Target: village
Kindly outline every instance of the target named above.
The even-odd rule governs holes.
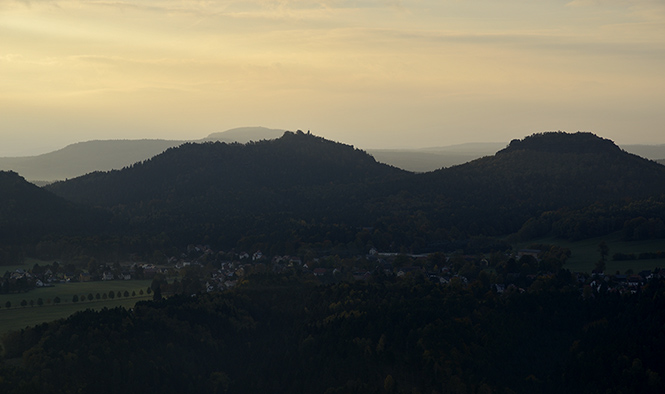
[[[588,297],[601,292],[636,293],[651,280],[665,278],[665,271],[661,270],[609,274],[598,270],[588,273],[565,270],[566,253],[528,249],[502,253],[468,255],[456,253],[449,254],[437,253],[415,255],[411,254],[381,253],[372,247],[367,254],[347,257],[331,256],[315,257],[310,253],[306,257],[289,255],[266,256],[259,250],[252,252],[216,251],[205,245],[190,245],[178,256],[172,256],[162,264],[136,262],[95,265],[93,269],[55,262],[49,265],[6,271],[0,280],[0,294],[23,292],[36,288],[79,282],[149,280],[162,285],[163,295],[187,292],[205,292],[222,291],[233,287],[243,280],[250,280],[253,275],[294,276],[324,284],[346,281],[405,280],[421,281],[426,280],[442,285],[467,286],[476,280],[496,293],[535,291],[552,282],[577,288],[582,296]],[[188,284],[185,288],[181,285],[185,280]]]

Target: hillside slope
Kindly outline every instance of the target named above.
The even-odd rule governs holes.
[[[423,176],[434,189],[447,190],[453,194],[483,195],[483,190],[491,189],[493,198],[503,195],[513,201],[536,199],[544,205],[573,204],[585,204],[591,201],[632,197],[642,197],[665,191],[665,185],[661,181],[665,175],[665,169],[651,161],[626,152],[612,142],[589,133],[578,133],[572,134],[557,132],[532,135],[521,140],[514,140],[496,155],[478,159],[464,165],[432,172]],[[457,186],[451,188],[451,183]]]
[[[14,171],[31,181],[37,181],[50,182],[72,178],[96,171],[107,171],[115,169],[120,169],[150,158],[163,152],[167,149],[181,145],[188,141],[182,140],[143,139],[139,140],[98,140],[75,143],[56,151],[36,156],[22,157],[0,157],[0,170],[7,170]],[[266,139],[274,139],[280,137],[285,131],[260,127],[244,127],[211,134],[205,138],[191,142],[221,141],[229,143],[236,142],[244,143]]]
[[[633,144],[628,144],[624,145],[621,145],[621,148],[630,153],[632,153],[648,159],[655,160],[661,159],[665,158],[665,144],[655,145]]]
[[[337,143],[300,132],[296,133],[287,132],[280,139],[246,144],[231,144],[212,142],[200,144],[188,143],[177,148],[173,148],[149,160],[135,164],[121,171],[97,172],[64,182],[58,182],[47,187],[51,191],[72,201],[109,207],[120,204],[129,204],[157,200],[182,204],[183,200],[196,199],[213,194],[226,200],[223,196],[271,190],[278,191],[336,184],[364,183],[392,175],[403,174],[401,170],[378,163],[369,155],[350,146]]]
[[[196,242],[204,237],[231,246],[250,235],[288,238],[295,225],[304,232],[302,236],[315,238],[320,235],[306,223],[348,224],[355,227],[368,221],[364,204],[381,190],[384,181],[402,178],[410,173],[376,162],[370,155],[351,146],[337,143],[300,132],[288,132],[278,139],[245,144],[207,143],[182,145],[146,161],[118,171],[92,173],[81,177],[47,186],[48,190],[73,201],[112,209],[118,220],[128,223],[128,231],[144,234],[165,233],[178,242]]]
[[[43,236],[51,234],[66,235],[92,233],[103,231],[110,217],[108,214],[89,208],[76,205],[30,183],[16,173],[0,171],[0,264],[4,263],[2,249],[8,250],[18,245],[37,241]]]
[[[180,145],[184,141],[154,140],[106,140],[102,141],[90,141],[73,144],[59,150],[38,156],[24,157],[0,158],[0,169],[15,171],[30,181],[53,181],[71,178],[95,171],[116,169],[120,169],[158,154],[169,148]]]
[[[0,157],[0,170],[9,170],[17,172],[29,180],[38,184],[73,178],[95,171],[106,171],[123,168],[137,162],[149,159],[169,148],[177,146],[188,141],[180,140],[111,140],[82,142],[70,145],[60,150],[37,156],[23,157]],[[493,143],[472,143],[415,149],[366,149],[368,153],[375,157],[377,161],[409,171],[418,172],[426,172],[462,164],[486,156],[491,156],[506,146],[502,141]],[[188,142],[211,142],[242,143],[279,138],[285,130],[260,127],[240,127],[220,132],[213,133],[204,138]],[[665,155],[665,145],[624,145],[620,147],[631,153],[653,160],[662,159]]]
[[[224,238],[226,245],[234,245],[242,239],[263,239],[267,243],[290,236],[300,239],[348,243],[358,237],[358,229],[368,229],[363,241],[390,251],[404,247],[410,250],[425,250],[431,246],[480,235],[493,236],[515,233],[530,219],[552,210],[579,209],[597,203],[644,199],[665,194],[665,167],[623,151],[612,142],[588,133],[543,133],[516,140],[496,154],[461,165],[422,174],[413,174],[377,162],[365,152],[309,134],[287,132],[279,139],[246,144],[207,143],[203,144],[186,144],[123,170],[92,174],[48,186],[48,190],[73,201],[110,208],[118,216],[132,223],[135,232],[151,233],[166,231],[179,239],[203,237]]]
[[[545,211],[563,208],[580,208],[596,202],[646,198],[665,193],[665,167],[651,161],[623,151],[610,140],[603,139],[589,133],[543,133],[516,140],[495,155],[478,159],[462,165],[417,175],[403,183],[402,189],[407,190],[411,196],[404,203],[411,203],[410,211],[419,210],[427,213],[429,222],[445,228],[456,227],[473,234],[507,234],[517,231],[526,220]]]

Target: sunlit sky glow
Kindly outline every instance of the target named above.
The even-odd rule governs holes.
[[[96,139],[140,138],[195,139],[234,127],[249,126],[308,130],[327,138],[365,148],[442,146],[466,142],[507,141],[545,130],[590,131],[620,143],[665,143],[665,3],[661,0],[383,0],[286,0],[200,1],[178,0],[0,0],[0,156],[17,156],[47,152],[73,142]]]

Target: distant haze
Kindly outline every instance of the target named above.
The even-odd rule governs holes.
[[[11,170],[31,181],[53,181],[71,178],[95,171],[106,171],[114,169],[120,169],[140,161],[146,160],[160,153],[169,148],[178,146],[187,141],[177,140],[100,140],[79,142],[54,151],[39,155],[20,157],[0,157],[0,170]],[[245,143],[252,140],[273,139],[280,137],[285,131],[260,127],[243,127],[212,134],[203,139],[191,141],[196,142],[216,141]]]
[[[478,1],[413,0],[395,1],[344,0],[214,1],[137,0],[129,2],[65,0],[3,0],[0,7],[0,156],[21,156],[45,153],[79,141],[118,139],[190,140],[242,125],[261,125],[290,130],[300,129],[367,149],[421,148],[473,142],[505,141],[544,131],[588,131],[621,144],[665,144],[665,110],[665,2],[652,0]]]
[[[284,134],[284,130],[261,127],[242,127],[211,134],[204,138],[192,141],[170,140],[103,140],[80,142],[45,154],[21,157],[0,157],[0,170],[12,170],[27,179],[39,184],[76,177],[92,172],[119,169],[150,158],[161,153],[169,148],[176,147],[185,142],[206,142],[219,141],[229,143],[241,143],[279,138]],[[493,155],[507,146],[507,142],[495,143],[471,143],[419,149],[365,149],[376,161],[414,172],[426,172],[462,164],[481,157]],[[628,152],[653,160],[665,158],[665,144],[660,145],[625,145],[621,147]]]

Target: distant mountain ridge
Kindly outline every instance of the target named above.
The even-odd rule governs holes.
[[[426,246],[478,234],[494,236],[516,233],[529,219],[548,211],[562,208],[581,209],[593,203],[645,198],[665,194],[665,167],[622,150],[613,143],[589,133],[543,133],[516,140],[496,154],[453,167],[421,174],[415,174],[379,163],[364,151],[302,132],[288,132],[278,139],[245,144],[210,143],[181,145],[155,157],[119,171],[94,173],[48,186],[48,190],[76,202],[107,207],[146,231],[167,231],[182,240],[203,237],[225,240],[227,246],[244,239],[275,237],[298,230],[309,236],[318,231],[324,234],[337,234],[334,242],[347,242],[357,228],[373,228],[374,243],[386,250],[399,244],[421,251]],[[315,231],[312,222],[321,228]]]
[[[458,165],[463,164],[482,157],[491,156],[510,145],[505,142],[496,142],[492,143],[469,143],[439,147],[415,149],[367,149],[368,153],[372,154],[377,160],[412,172],[427,172]],[[665,144],[657,145],[635,145],[628,144],[619,146],[621,149],[648,159],[655,160],[665,165]]]
[[[174,147],[186,142],[202,142],[213,141],[245,143],[251,141],[279,138],[285,130],[260,127],[241,127],[214,133],[202,139],[196,140],[113,140],[91,141],[76,143],[59,150],[41,155],[26,157],[0,157],[0,170],[12,170],[29,180],[41,184],[72,178],[95,171],[105,171],[122,168],[150,158],[169,148]],[[509,144],[502,142],[491,143],[469,143],[446,146],[415,149],[366,149],[377,161],[413,172],[426,172],[462,164],[484,156],[491,156]],[[660,145],[622,145],[623,150],[653,160],[665,160],[665,144]]]
[[[47,189],[67,199],[81,203],[110,207],[120,204],[136,204],[147,201],[163,204],[165,209],[175,209],[182,212],[208,205],[215,211],[225,212],[305,209],[319,205],[322,201],[333,198],[346,185],[363,185],[403,175],[404,171],[375,161],[371,155],[349,146],[300,132],[285,132],[281,138],[244,144],[212,142],[202,143],[187,143],[125,169],[106,172],[95,172],[68,181],[51,184]],[[314,192],[320,198],[312,199],[302,198]]]
[[[481,157],[493,155],[499,150],[505,147],[507,143],[499,142],[497,143],[469,143],[446,146],[415,149],[367,149],[367,152],[374,156],[378,161],[398,167],[409,171],[418,172],[426,172],[431,171],[445,167],[449,167],[462,164]]]
[[[625,199],[640,199],[665,193],[665,168],[657,163],[623,151],[613,143],[589,133],[542,133],[514,141],[505,149],[492,156],[483,157],[464,164],[418,175],[406,181],[402,188],[415,196],[411,200],[426,205],[430,220],[445,228],[457,228],[469,233],[498,234],[509,234],[517,231],[526,220],[543,212],[563,208],[581,208],[597,202],[617,201]]]
[[[183,141],[151,140],[106,140],[104,141],[90,141],[73,144],[59,150],[38,156],[10,158],[0,158],[0,168],[16,171],[27,179],[34,181],[53,181],[71,178],[95,171],[115,169],[119,169],[158,154],[171,147],[180,145]]]
[[[119,169],[150,158],[168,149],[182,144],[189,141],[180,140],[141,139],[143,140],[98,140],[75,143],[56,151],[37,156],[23,157],[10,157],[0,158],[0,169],[14,171],[31,181],[44,181],[49,182],[72,178],[92,172]],[[243,127],[212,134],[203,139],[190,141],[195,142],[213,141],[236,142],[242,143],[264,139],[274,139],[282,135],[284,131],[259,127]]]
[[[512,198],[530,192],[541,195],[540,200],[544,202],[555,195],[567,200],[567,195],[579,199],[581,192],[588,193],[587,200],[645,196],[665,190],[665,185],[660,185],[656,180],[661,179],[665,173],[662,167],[651,161],[624,151],[610,140],[598,137],[593,134],[581,132],[575,133],[551,132],[533,134],[520,140],[514,140],[504,149],[491,156],[484,157],[456,167],[423,174],[425,178],[443,178],[450,181],[464,179],[480,188],[484,185],[485,189],[492,185],[497,189],[496,197],[507,192],[516,194]],[[442,183],[428,182],[433,188]]]
[[[623,229],[634,239],[659,236],[665,217],[665,166],[624,151],[612,142],[589,133],[542,133],[515,140],[497,153],[462,164],[425,173],[413,173],[381,163],[365,151],[304,132],[286,132],[279,138],[241,144],[221,142],[185,143],[119,170],[99,171],[38,188],[14,172],[0,172],[0,259],[14,260],[25,250],[38,251],[43,258],[69,253],[99,258],[118,258],[134,252],[146,257],[199,243],[209,244],[223,250],[264,250],[273,255],[303,253],[308,250],[323,254],[355,255],[374,249],[400,253],[466,250],[466,245],[473,245],[472,250],[503,250],[507,236],[529,239],[550,235],[572,239],[596,237]]]

